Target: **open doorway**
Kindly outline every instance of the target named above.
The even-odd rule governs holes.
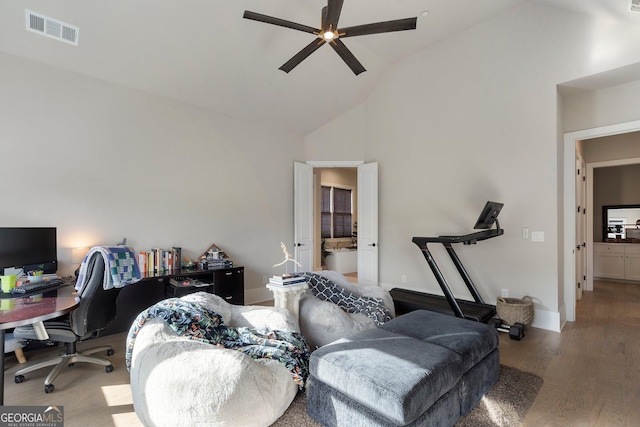
[[[295,176],[294,183],[295,200],[294,205],[294,223],[295,256],[302,266],[303,271],[321,269],[321,247],[322,243],[320,206],[322,187],[321,173],[315,173],[323,168],[336,169],[354,169],[356,173],[355,185],[349,184],[351,188],[352,214],[341,234],[351,234],[350,237],[334,237],[329,240],[333,248],[357,255],[357,268],[346,273],[357,272],[357,282],[363,284],[378,285],[378,166],[377,162],[365,163],[361,161],[347,162],[318,162],[310,161],[306,163],[295,162],[294,167]],[[328,177],[325,184],[332,184]],[[338,172],[332,175],[335,180]],[[349,245],[345,249],[342,245]]]
[[[339,168],[314,168],[314,247],[315,251],[314,264],[314,270],[325,269],[335,271],[344,275],[352,281],[357,282],[358,273],[357,244],[357,220],[358,216],[357,195],[357,167],[341,167]]]
[[[615,217],[625,217],[618,227],[611,229],[612,233],[608,233],[605,224],[614,218],[608,217],[606,213],[604,207],[608,205],[636,205],[640,203],[636,189],[640,165],[640,157],[631,157],[615,160],[591,162],[587,164],[587,193],[589,197],[587,221],[588,243],[588,259],[587,290],[593,290],[593,282],[596,277],[608,278],[596,265],[596,252],[606,247],[601,244],[608,242],[618,243],[637,242],[637,234],[626,236],[626,230],[640,218],[636,210],[616,210]],[[624,273],[618,278],[625,280],[636,280],[636,277],[625,277]],[[600,142],[593,139],[594,144]],[[640,138],[640,133],[635,137]],[[599,255],[598,260],[603,259]]]
[[[564,263],[564,297],[566,321],[576,321],[576,306],[577,296],[575,284],[575,280],[578,264],[577,259],[579,255],[575,248],[577,219],[575,207],[577,181],[576,152],[578,145],[595,139],[627,134],[640,131],[640,121],[635,121],[606,126],[567,133],[564,137],[564,249],[563,253]],[[593,283],[593,243],[594,239],[593,230],[593,185],[592,178],[594,165],[599,162],[589,161],[588,154],[585,159],[587,166],[587,219],[587,237],[586,241],[587,249],[587,290],[592,289]],[[620,159],[610,161],[619,164],[632,163],[636,160],[619,158]]]

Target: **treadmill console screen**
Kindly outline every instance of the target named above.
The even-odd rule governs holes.
[[[490,229],[496,221],[497,218],[503,206],[502,203],[487,201],[473,229]]]

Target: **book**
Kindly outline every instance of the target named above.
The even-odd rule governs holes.
[[[306,283],[306,278],[302,276],[292,275],[290,276],[274,276],[269,279],[269,283],[272,284],[282,286],[292,285],[297,284]]]
[[[181,255],[181,247],[172,247],[171,251],[173,268],[177,271],[181,269],[182,265],[181,260],[182,256]]]
[[[148,261],[147,254],[145,251],[141,251],[138,255],[138,267],[140,272],[145,273],[148,271],[147,262]]]
[[[295,282],[285,283],[279,283],[270,281],[269,284],[271,286],[283,288],[288,288],[292,287],[306,284],[306,281]]]
[[[306,280],[303,275],[295,274],[284,274],[282,275],[275,275],[271,277],[271,279],[279,281],[284,281],[299,280],[301,279]]]
[[[200,260],[199,262],[201,270],[211,270],[229,268],[233,268],[233,263],[231,260],[222,258],[212,258],[208,257]]]

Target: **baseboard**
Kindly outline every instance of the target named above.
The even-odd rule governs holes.
[[[549,330],[555,332],[561,332],[562,325],[561,322],[561,317],[559,312],[553,312],[544,310],[534,309],[534,319],[531,325],[532,327]]]
[[[562,304],[562,305],[559,310],[559,323],[560,331],[562,330],[568,321],[567,320],[567,315],[566,304]]]

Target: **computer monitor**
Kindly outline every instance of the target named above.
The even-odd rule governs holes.
[[[24,273],[34,270],[42,270],[48,274],[54,274],[57,270],[57,235],[55,227],[27,227],[23,228],[9,227],[0,227],[0,274],[7,268],[23,269]]]
[[[498,230],[500,228],[497,222],[497,218],[503,206],[502,203],[487,201],[473,229],[490,229],[496,222]]]

